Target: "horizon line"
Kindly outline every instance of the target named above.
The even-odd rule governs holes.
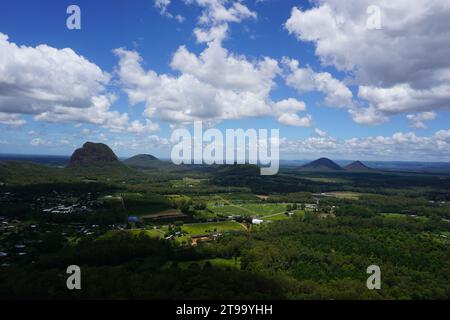
[[[323,158],[327,158],[333,161],[350,161],[371,162],[391,162],[414,163],[439,163],[450,164],[450,160],[448,161],[441,161],[433,160],[435,161],[427,160],[371,160],[349,159],[343,159],[321,156],[313,158],[293,159],[279,159],[279,161],[288,161],[292,162],[299,161],[312,161],[317,160]],[[71,155],[64,154],[66,155],[51,154],[38,154],[16,153],[0,153],[0,157],[5,156],[28,157],[66,157],[70,159]],[[149,153],[138,153],[131,156],[116,156],[121,160],[125,160],[135,156],[144,154],[153,155]],[[170,157],[158,157],[156,156],[159,160],[170,161]]]

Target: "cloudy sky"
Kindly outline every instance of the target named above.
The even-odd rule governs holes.
[[[191,126],[196,119],[223,130],[230,128],[280,128],[282,159],[311,159],[322,155],[338,159],[450,161],[450,2],[438,0],[317,0],[313,1],[269,0],[112,0],[40,1],[2,0],[0,14],[0,153],[45,154],[68,155],[87,140],[108,143],[120,157],[144,152],[167,158],[170,153],[170,135],[173,128]],[[66,27],[67,7],[76,3],[81,9],[81,30],[70,30]]]

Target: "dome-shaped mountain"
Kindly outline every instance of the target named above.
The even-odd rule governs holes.
[[[141,154],[134,156],[123,161],[126,165],[133,167],[141,167],[139,168],[153,167],[156,165],[160,164],[161,161],[156,157],[152,155],[146,154]]]
[[[351,171],[370,171],[374,169],[368,167],[363,163],[360,161],[355,161],[345,167],[346,170]]]
[[[333,171],[342,170],[344,169],[331,160],[327,158],[321,158],[302,166],[300,169],[303,170],[308,171],[306,170],[313,171]]]
[[[69,167],[82,166],[90,166],[110,164],[120,164],[119,160],[110,147],[105,144],[101,143],[86,142],[81,148],[75,150],[70,159],[69,163]]]

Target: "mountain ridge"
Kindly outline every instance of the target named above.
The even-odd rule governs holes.
[[[161,162],[161,160],[154,156],[149,154],[138,154],[124,160],[123,159],[123,163],[124,163],[131,166],[145,166],[145,165],[150,163]]]

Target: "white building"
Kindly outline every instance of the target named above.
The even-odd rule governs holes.
[[[252,219],[252,224],[257,225],[259,225],[263,223],[265,221],[255,218]]]

